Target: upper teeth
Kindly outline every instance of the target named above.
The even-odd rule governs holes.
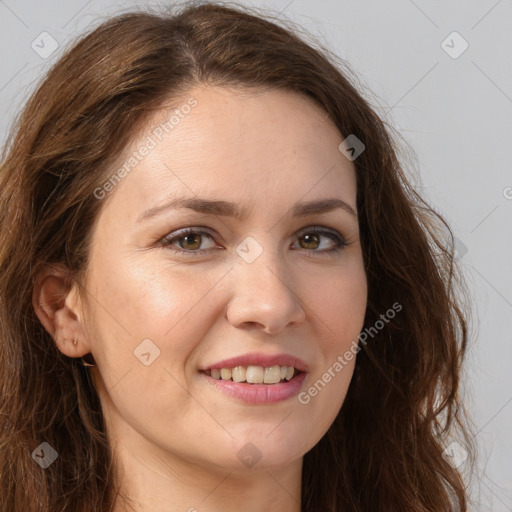
[[[295,368],[291,365],[290,367],[277,365],[269,367],[255,366],[238,366],[233,368],[211,369],[211,375],[213,378],[225,380],[232,380],[236,382],[261,383],[277,383],[283,379],[290,380],[294,375]]]

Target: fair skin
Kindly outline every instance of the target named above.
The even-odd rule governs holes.
[[[302,460],[328,430],[342,406],[353,373],[355,357],[306,405],[295,396],[272,404],[248,404],[228,396],[205,382],[198,369],[247,352],[284,353],[299,357],[310,366],[301,390],[307,390],[350,346],[362,329],[367,298],[367,286],[359,237],[357,216],[342,208],[292,218],[292,207],[297,203],[336,198],[344,201],[356,212],[356,166],[337,149],[343,139],[324,111],[309,99],[288,91],[243,92],[226,88],[201,86],[191,90],[182,103],[192,96],[199,102],[111,192],[95,222],[90,260],[80,294],[77,284],[67,287],[57,270],[41,272],[33,295],[36,312],[62,352],[72,358],[91,353],[97,365],[92,371],[115,455],[122,468],[121,486],[139,511],[166,512],[170,510],[207,512],[220,511],[300,511]],[[177,197],[197,197],[234,202],[248,211],[243,220],[177,208],[138,222],[140,214]],[[185,227],[208,228],[210,234],[175,238],[172,248],[157,245],[159,240]],[[158,357],[146,367],[133,352],[147,338],[161,351]],[[250,264],[235,250],[250,235],[263,251]],[[169,112],[159,111],[127,151],[137,149],[160,122],[169,118]],[[324,252],[337,244],[329,236],[311,234],[311,226],[332,230],[345,238],[348,245],[332,253]],[[236,454],[248,443],[255,445],[262,456],[254,466],[246,466]],[[119,498],[113,512],[130,510]],[[182,253],[199,249],[205,252],[191,257]]]

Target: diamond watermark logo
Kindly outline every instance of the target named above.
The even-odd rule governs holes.
[[[58,454],[54,448],[46,442],[42,442],[32,453],[31,456],[37,463],[41,468],[46,469],[58,458]]]
[[[365,149],[364,143],[354,134],[350,134],[339,144],[338,149],[348,160],[353,161],[363,153]]]
[[[44,31],[37,36],[31,43],[31,47],[41,58],[46,59],[51,56],[58,47],[58,43],[49,33]]]
[[[236,251],[238,255],[248,263],[252,263],[262,254],[263,250],[262,246],[256,241],[252,236],[247,237],[237,246]]]
[[[261,451],[252,443],[248,442],[238,451],[237,455],[239,459],[246,467],[251,468],[261,459],[262,455]]]
[[[469,46],[468,42],[464,39],[460,33],[454,31],[447,36],[441,43],[441,48],[453,59],[457,59],[466,51]]]
[[[442,455],[445,460],[456,469],[460,467],[464,463],[468,456],[468,454],[464,448],[458,443],[454,441],[447,446],[443,452]]]
[[[146,366],[150,365],[159,357],[161,352],[157,345],[153,343],[151,339],[144,339],[133,351],[134,355]]]

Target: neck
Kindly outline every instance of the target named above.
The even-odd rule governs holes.
[[[117,443],[114,452],[121,471],[120,479],[121,491],[112,512],[167,512],[172,509],[187,512],[237,512],[241,510],[255,512],[263,511],[270,512],[300,512],[302,458],[284,467],[277,468],[237,470],[210,465],[205,465],[180,458],[175,454],[160,452],[142,442],[137,442],[136,446]]]

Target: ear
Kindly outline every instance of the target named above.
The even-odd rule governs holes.
[[[33,293],[33,306],[36,314],[44,327],[53,338],[59,350],[64,354],[70,357],[80,357],[90,352],[90,344],[84,328],[83,317],[83,311],[77,283],[72,281],[68,270],[60,266],[53,265],[43,268],[36,277]]]

